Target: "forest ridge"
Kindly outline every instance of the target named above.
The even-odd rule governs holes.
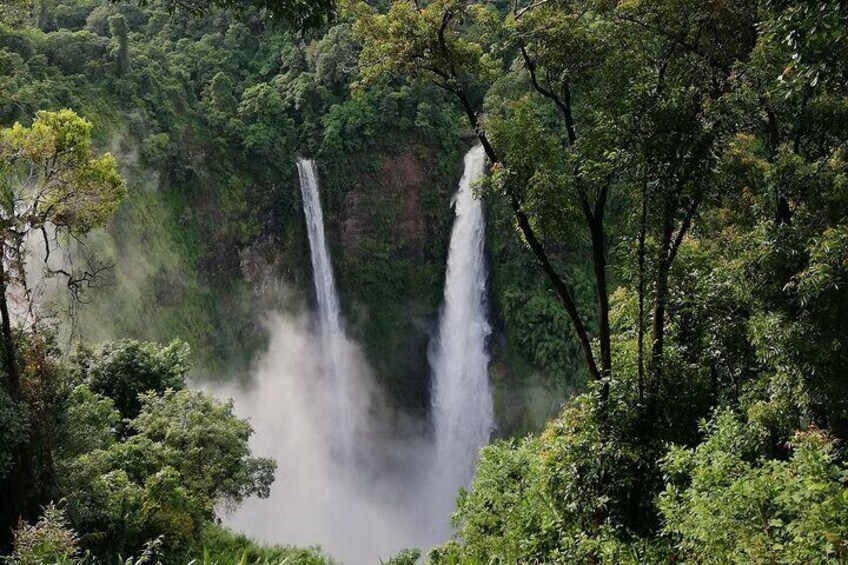
[[[458,495],[454,537],[441,546],[401,552],[390,563],[848,563],[848,333],[848,1],[770,0],[295,1],[291,0],[114,3],[98,0],[5,2],[0,30],[0,338],[0,549],[11,563],[324,563],[332,560],[318,549],[261,546],[220,526],[221,509],[271,492],[277,463],[250,453],[251,426],[226,403],[188,386],[189,349],[178,337],[191,344],[200,368],[235,381],[268,337],[250,323],[267,306],[248,264],[304,293],[308,277],[294,176],[295,158],[307,155],[317,159],[344,311],[395,411],[426,411],[426,335],[418,321],[437,316],[447,240],[449,200],[463,148],[480,143],[488,158],[487,174],[476,190],[487,208],[489,283],[495,329],[490,370],[501,436],[482,451],[471,489]],[[38,292],[41,279],[58,281],[78,317],[56,312],[52,293]],[[388,191],[374,178],[395,170],[420,172],[400,190]],[[564,403],[554,417],[533,402],[538,389]],[[413,233],[395,230],[399,218],[421,217]],[[357,225],[355,246],[344,227]]]

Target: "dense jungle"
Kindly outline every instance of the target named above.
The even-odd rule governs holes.
[[[13,565],[274,564],[760,563],[811,564],[848,563],[848,61],[848,2],[796,0],[0,0],[0,561]]]

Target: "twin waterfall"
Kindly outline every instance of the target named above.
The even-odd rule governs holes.
[[[473,195],[473,184],[484,175],[486,155],[482,146],[475,146],[464,158],[464,172],[455,199],[455,220],[450,241],[442,311],[437,338],[431,345],[430,362],[432,371],[431,412],[435,435],[434,442],[433,476],[436,484],[445,489],[451,504],[458,488],[467,485],[473,475],[474,464],[480,448],[488,442],[494,423],[492,400],[488,379],[489,356],[486,350],[486,342],[491,330],[486,318],[485,224],[481,201]],[[316,167],[313,160],[300,159],[297,163],[311,253],[321,347],[324,354],[324,375],[333,391],[332,411],[338,414],[332,447],[348,459],[356,449],[349,399],[353,398],[352,383],[344,366],[343,351],[344,339],[331,262],[325,238]]]
[[[440,325],[428,348],[432,379],[430,419],[426,423],[388,409],[360,348],[345,335],[324,228],[315,162],[300,159],[298,167],[313,270],[317,315],[312,318],[281,312],[268,316],[269,349],[257,364],[249,388],[218,391],[222,396],[234,398],[237,411],[249,418],[256,433],[252,439],[254,452],[277,459],[279,466],[269,500],[251,499],[226,519],[230,526],[262,541],[306,546],[320,545],[330,556],[347,565],[375,565],[402,548],[427,548],[444,542],[450,535],[450,518],[458,490],[470,483],[479,451],[488,441],[493,425],[493,409],[488,380],[486,342],[491,330],[486,320],[484,241],[484,221],[481,202],[473,196],[473,184],[484,172],[485,156],[481,148],[474,148],[465,157],[465,171],[455,201],[456,217],[451,236]]]

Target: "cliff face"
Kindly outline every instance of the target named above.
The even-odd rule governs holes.
[[[427,350],[431,335],[436,331],[443,292],[447,252],[454,215],[451,201],[462,173],[462,146],[454,154],[444,155],[421,145],[411,144],[401,150],[372,156],[374,165],[359,171],[336,172],[327,180],[328,188],[339,182],[338,205],[326,206],[329,237],[337,242],[334,258],[348,331],[363,345],[370,363],[390,398],[407,410],[425,411],[429,403],[429,370]],[[512,236],[509,212],[494,204],[489,210],[489,285],[490,321],[494,329],[489,346],[491,357],[490,375],[494,390],[500,433],[505,435],[537,429],[558,410],[561,399],[571,392],[567,387],[553,386],[542,370],[529,361],[502,318],[503,293],[514,293],[526,277],[532,278],[535,266],[519,241]],[[535,331],[532,320],[520,331]],[[526,260],[515,262],[515,255]]]
[[[330,210],[331,237],[337,241],[337,252],[334,256],[348,329],[363,346],[371,364],[391,399],[406,409],[426,410],[428,396],[428,379],[427,346],[431,332],[436,323],[441,299],[445,260],[452,217],[450,199],[461,172],[459,159],[450,165],[434,166],[434,162],[444,159],[425,147],[410,145],[397,152],[389,152],[373,157],[373,167],[336,179],[342,184],[340,206]]]
[[[378,172],[366,178],[355,189],[345,193],[342,229],[342,243],[345,261],[349,263],[362,259],[363,241],[386,234],[399,245],[399,252],[406,257],[416,261],[423,261],[428,232],[433,233],[435,226],[427,224],[427,213],[422,206],[421,192],[427,182],[435,180],[426,178],[427,163],[424,159],[408,152],[381,157]],[[380,220],[390,220],[386,230],[380,224]],[[374,211],[384,211],[387,217],[382,218]],[[447,190],[439,190],[440,196]]]

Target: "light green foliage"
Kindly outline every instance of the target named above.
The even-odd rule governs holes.
[[[216,525],[208,525],[202,533],[201,538],[186,556],[187,565],[221,565],[240,564],[249,565],[332,565],[336,563],[317,548],[302,549],[285,546],[262,546],[246,537]]]
[[[7,0],[0,5],[0,20],[12,26],[22,25],[28,18],[28,3],[24,0]]]
[[[209,394],[192,391],[180,391],[166,390],[161,396],[149,393],[142,396],[142,411],[129,427],[140,436],[162,444],[171,451],[173,458],[170,462],[181,474],[187,488],[196,496],[200,496],[204,511],[211,516],[216,504],[224,503],[233,505],[254,494],[262,499],[269,496],[275,465],[271,460],[250,458],[247,442],[253,431],[248,422],[234,417],[232,402],[220,403]]]
[[[664,459],[663,468],[670,482],[660,497],[659,505],[664,521],[664,532],[674,540],[684,563],[841,563],[848,552],[848,501],[846,487],[848,474],[833,439],[823,431],[814,429],[796,433],[791,443],[791,454],[788,460],[765,460],[758,455],[758,439],[755,427],[746,427],[732,412],[724,411],[706,428],[707,439],[694,449],[674,448]]]
[[[420,7],[415,2],[403,0],[392,3],[387,14],[369,14],[369,10],[364,3],[351,3],[347,8],[358,15],[356,27],[359,34],[369,38],[360,58],[364,82],[374,81],[385,75],[410,77],[432,80],[449,89],[466,86],[466,81],[478,76],[491,76],[497,68],[497,62],[486,55],[480,44],[457,33],[457,28],[470,19],[479,24],[487,22],[490,16],[488,7],[477,3],[470,3],[463,0],[437,0]]]
[[[0,132],[0,179],[2,183],[3,207],[6,217],[13,217],[31,229],[39,229],[48,222],[77,235],[82,234],[102,225],[114,212],[126,193],[126,186],[118,171],[114,158],[108,154],[98,157],[92,153],[91,123],[80,117],[70,110],[55,112],[39,112],[31,127],[27,128],[18,123]],[[12,205],[22,205],[23,213],[13,209]]]
[[[381,561],[381,565],[415,565],[418,563],[421,556],[421,551],[416,549],[404,549],[395,554],[387,561]]]
[[[110,398],[99,395],[84,385],[78,385],[71,392],[67,401],[64,426],[61,432],[58,453],[58,459],[67,459],[85,454],[92,451],[110,448],[115,442],[115,431],[121,420],[121,414],[115,407],[115,402]]]
[[[79,538],[76,532],[70,527],[63,511],[54,505],[49,505],[44,509],[43,514],[35,524],[24,524],[16,530],[14,538],[14,551],[8,561],[9,565],[76,565],[82,563]]]

